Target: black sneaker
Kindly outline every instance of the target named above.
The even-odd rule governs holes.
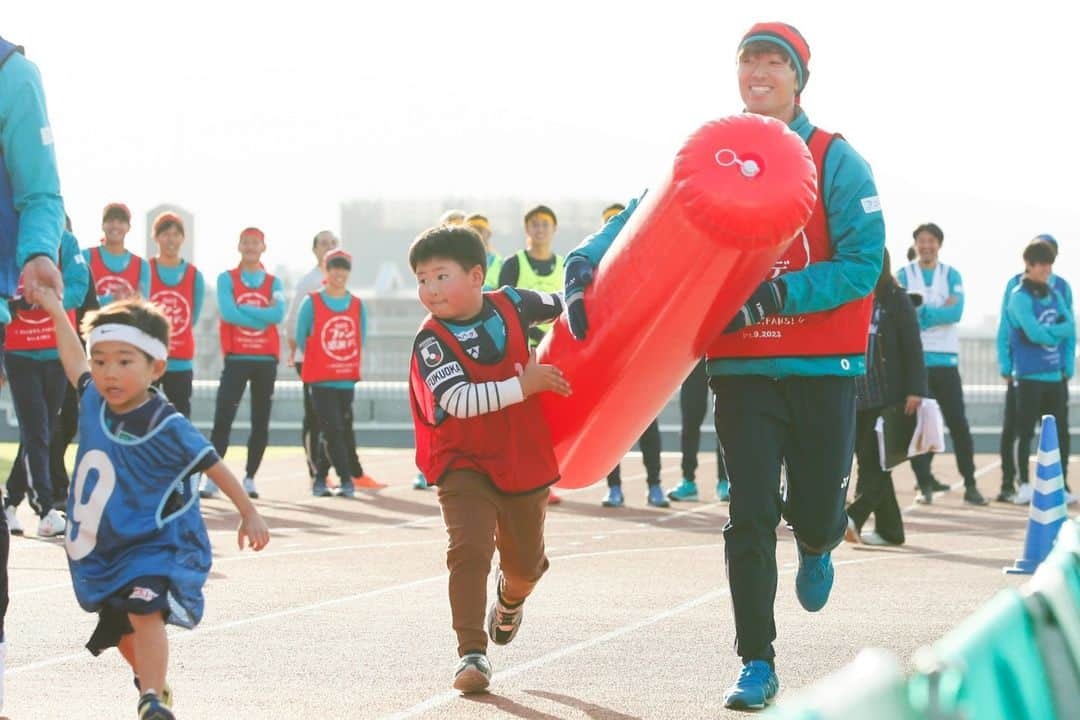
[[[497,575],[496,592],[496,599],[491,605],[487,618],[487,630],[490,638],[496,645],[507,645],[513,640],[519,630],[523,615],[523,603],[511,608],[503,604],[501,593],[501,588],[503,579],[501,571]]]
[[[929,488],[924,490],[918,490],[918,494],[915,498],[915,502],[918,504],[923,504],[930,505],[933,501],[933,492]]]
[[[932,477],[930,482],[930,486],[931,492],[936,493],[950,492],[951,486],[945,483],[943,483]]]
[[[978,506],[984,506],[988,504],[988,502],[981,494],[976,487],[967,487],[964,492],[963,501],[967,504]]]
[[[462,657],[455,672],[453,687],[457,690],[465,694],[486,692],[491,680],[492,670],[486,655],[482,653],[469,653]]]
[[[995,502],[1008,503],[1012,504],[1016,496],[1016,489],[1009,487],[1003,488],[995,498]]]

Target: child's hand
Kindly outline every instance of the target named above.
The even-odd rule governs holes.
[[[528,397],[538,392],[551,391],[563,396],[569,396],[571,392],[570,385],[563,375],[560,369],[553,365],[541,364],[537,362],[535,350],[532,350],[527,364],[523,368],[519,363],[515,363],[515,368],[518,374],[524,396]]]
[[[31,289],[26,298],[28,302],[41,308],[50,314],[50,316],[63,315],[64,313],[61,300],[55,289],[47,286],[40,286]]]
[[[243,516],[238,532],[238,546],[240,550],[244,550],[244,539],[247,538],[249,547],[257,552],[261,550],[269,543],[270,535],[267,524],[257,511],[252,511],[250,515]]]

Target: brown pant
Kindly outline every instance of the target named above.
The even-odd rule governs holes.
[[[449,572],[449,596],[454,630],[457,634],[459,656],[471,651],[486,652],[488,641],[485,626],[487,580],[494,551],[498,547],[503,578],[502,595],[506,603],[515,604],[526,599],[549,566],[545,553],[543,536],[548,494],[547,489],[524,495],[506,495],[499,493],[485,475],[469,470],[455,470],[446,474],[438,486],[438,496],[448,535],[447,564]]]

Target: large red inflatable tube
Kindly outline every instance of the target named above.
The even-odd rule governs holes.
[[[582,488],[606,476],[660,411],[710,343],[735,314],[810,217],[816,200],[817,178],[812,158],[804,142],[780,121],[748,113],[708,123],[688,138],[665,181],[651,188],[598,267],[595,281],[584,296],[590,325],[587,339],[580,342],[571,337],[564,315],[539,347],[539,361],[560,366],[572,386],[573,394],[565,399],[548,392],[541,395],[561,473],[560,488]]]

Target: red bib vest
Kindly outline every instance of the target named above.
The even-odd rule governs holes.
[[[150,260],[151,278],[150,301],[158,306],[170,320],[171,328],[169,340],[168,355],[170,359],[187,360],[193,359],[195,350],[192,319],[193,315],[195,279],[196,268],[188,262],[180,282],[175,286],[166,285],[158,276],[158,264],[156,258]]]
[[[343,313],[332,310],[321,296],[321,290],[310,294],[314,315],[311,334],[306,343],[301,378],[306,383],[337,381],[359,381],[361,377],[362,343],[359,321],[361,309],[361,300],[353,295],[347,308]]]
[[[54,323],[46,311],[37,307],[16,309],[12,303],[12,319],[7,326],[4,346],[6,350],[17,351],[35,351],[55,349],[57,345]],[[67,311],[68,322],[74,327],[76,320],[76,311],[72,309]],[[14,297],[21,297],[23,293],[23,284],[20,278]]]
[[[142,294],[140,288],[142,259],[132,253],[127,266],[122,272],[116,273],[108,269],[103,260],[101,255],[103,251],[101,247],[90,248],[90,267],[91,277],[95,287],[95,293],[99,296],[114,295],[117,288],[123,288],[136,295]]]
[[[872,294],[833,309],[793,316],[774,315],[735,333],[720,335],[707,350],[707,358],[744,358],[799,357],[866,354],[869,322],[872,309]],[[827,211],[824,204],[823,180],[825,156],[835,135],[815,128],[807,143],[817,170],[819,191],[814,210],[803,232],[796,237],[782,257],[775,263],[769,279],[775,279],[789,272],[801,270],[810,264],[830,260],[834,253],[829,236]]]
[[[465,419],[448,416],[437,425],[428,417],[418,398],[432,395],[422,377],[414,352],[412,360],[409,384],[416,439],[416,465],[430,482],[437,483],[449,470],[470,469],[488,476],[499,491],[510,494],[528,493],[555,483],[560,476],[554,454],[549,429],[543,416],[538,396],[534,395],[501,410]],[[527,337],[512,303],[501,291],[484,293],[504,321],[507,331],[506,346],[501,360],[494,364],[479,364],[463,352],[457,353],[465,375],[464,382],[478,383],[503,380],[516,375],[515,363],[525,365],[530,357]],[[429,315],[420,327],[431,331],[447,348],[460,348],[458,341],[442,324]],[[433,358],[437,363],[443,358]]]
[[[280,353],[280,344],[277,326],[273,324],[262,330],[243,327],[219,320],[219,333],[223,354],[250,355],[267,355],[277,358]],[[272,289],[274,278],[271,274],[265,273],[264,282],[259,288],[253,289],[244,286],[241,279],[241,269],[238,267],[228,271],[232,282],[233,301],[238,305],[246,304],[261,307],[270,307],[272,300]]]

